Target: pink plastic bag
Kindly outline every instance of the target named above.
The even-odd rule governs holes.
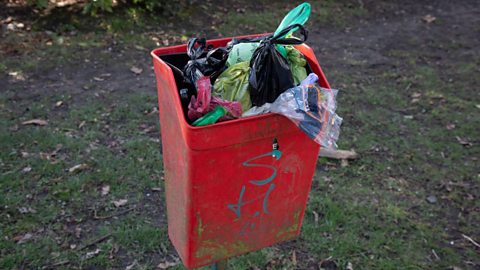
[[[241,104],[237,101],[227,101],[211,95],[211,84],[209,76],[205,76],[200,78],[197,82],[197,97],[193,96],[192,95],[190,103],[188,107],[188,118],[192,121],[194,121],[207,113],[211,111],[217,106],[222,106],[227,110],[227,114],[219,119],[218,122],[229,120],[241,117],[242,111]]]

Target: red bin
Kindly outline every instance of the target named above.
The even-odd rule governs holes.
[[[193,127],[186,122],[174,76],[170,67],[162,60],[165,56],[178,55],[186,59],[186,45],[154,49],[152,54],[157,85],[165,180],[168,226],[169,237],[187,268],[194,268],[292,239],[299,235],[312,179],[320,147],[285,117],[277,114],[267,114],[224,122],[202,127]],[[306,45],[300,45],[295,47],[302,52],[308,61],[311,70],[319,76],[319,83],[322,87],[330,88],[311,48]],[[208,40],[214,47],[225,46],[231,38]]]

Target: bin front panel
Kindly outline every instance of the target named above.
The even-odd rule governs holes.
[[[282,133],[282,128],[277,136],[238,145],[204,151],[194,151],[192,158],[192,222],[190,260],[197,266],[204,265],[221,259],[238,255],[293,238],[299,234],[309,189],[314,171],[319,147],[301,132]],[[298,130],[286,119],[284,130]],[[278,149],[274,150],[274,143],[278,143]]]
[[[185,53],[186,45],[172,47],[156,49],[152,53],[157,84],[165,179],[168,226],[169,236],[186,267],[195,268],[294,238],[299,234],[312,178],[315,168],[319,147],[284,116],[269,114],[234,120],[203,127],[192,127],[185,121],[178,92],[171,69],[158,57],[164,54]],[[312,69],[320,78],[319,82],[322,87],[330,87],[311,49],[304,44],[296,47],[304,54]],[[224,46],[231,38],[207,41],[215,47]]]

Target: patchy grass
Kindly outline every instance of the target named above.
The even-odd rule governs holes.
[[[52,34],[35,37],[8,36],[4,43],[25,42],[20,52],[0,58],[1,77],[16,70],[29,78],[50,69],[77,64],[91,58],[81,69],[96,71],[86,80],[75,82],[82,85],[66,85],[62,91],[52,92],[31,91],[30,81],[15,81],[0,95],[0,206],[0,269],[77,268],[123,269],[136,261],[138,269],[153,269],[161,262],[172,262],[178,259],[167,237],[163,191],[161,146],[153,80],[149,82],[150,92],[137,91],[135,85],[117,92],[107,90],[107,85],[130,74],[128,67],[139,62],[137,54],[147,54],[148,48],[186,41],[184,37],[199,33],[191,29],[184,29],[171,37],[169,33],[129,32],[135,27],[149,27],[137,13],[138,21],[132,23],[117,18],[101,26],[106,31],[72,36]],[[424,62],[420,56],[427,55],[423,48],[413,46],[407,50],[393,49],[384,53],[397,67],[368,69],[366,61],[341,60],[354,67],[325,70],[335,86],[343,86],[339,95],[339,114],[345,118],[339,146],[343,149],[354,148],[362,157],[344,166],[335,161],[320,158],[307,205],[302,234],[299,239],[232,259],[228,264],[233,269],[317,269],[319,264],[328,260],[342,270],[350,263],[357,269],[446,269],[454,266],[471,269],[479,265],[478,252],[461,234],[469,235],[478,241],[479,177],[478,116],[480,100],[474,91],[479,82],[478,57],[467,60],[457,59],[441,66]],[[271,4],[269,18],[260,13],[269,4],[260,1],[258,10],[248,5],[245,13],[228,12],[216,31],[224,35],[273,31],[291,5],[283,2]],[[359,3],[321,1],[319,9],[316,2],[311,25],[330,23],[336,29],[349,26],[349,21],[370,15]],[[127,65],[126,72],[120,70],[104,85],[89,78],[105,72],[91,63]],[[48,119],[47,126],[23,126],[20,122],[36,118]],[[60,33],[77,30],[74,23],[64,25]],[[115,208],[113,201],[127,199],[126,205]],[[120,61],[112,58],[111,50],[123,55]],[[84,163],[81,170],[69,172],[70,168]],[[189,17],[193,11],[188,10],[178,16]],[[437,202],[427,203],[428,196],[434,196]],[[466,46],[449,46],[455,52]],[[111,187],[106,195],[100,194],[106,186]],[[65,103],[59,107],[55,105],[59,100]],[[179,265],[172,269],[184,269]]]
[[[243,35],[246,33],[261,33],[274,32],[284,17],[294,6],[291,2],[285,1],[277,1],[273,2],[263,1],[258,1],[250,12],[245,12],[243,8],[230,9],[227,13],[221,16],[222,22],[217,30],[225,36],[230,36]],[[367,11],[358,3],[331,1],[310,1],[312,8],[312,14],[306,26],[308,28],[312,25],[327,25],[337,27],[345,27],[352,18],[359,19],[367,15]]]
[[[121,246],[120,252],[156,252],[167,240],[165,227],[154,226],[165,216],[161,206],[157,204],[160,194],[152,191],[152,187],[163,187],[160,178],[162,171],[157,115],[145,115],[145,110],[156,106],[153,97],[132,95],[122,103],[115,102],[116,107],[104,107],[113,100],[95,102],[73,109],[60,118],[47,110],[40,113],[33,109],[21,117],[6,105],[7,109],[2,111],[1,153],[2,173],[0,187],[4,194],[0,199],[2,205],[1,218],[1,253],[0,268],[8,269],[23,265],[29,268],[39,268],[67,260],[80,267],[99,266],[107,268],[115,265],[109,257],[114,245]],[[112,233],[111,238],[97,246],[102,251],[90,259],[83,258],[91,249],[79,250],[81,246],[107,233]],[[41,117],[49,119],[48,126],[38,127],[20,125],[21,120]],[[111,202],[120,199],[128,199],[128,205],[117,209]],[[69,173],[68,169],[78,164],[87,164],[83,171]],[[23,244],[15,243],[28,232],[33,236]],[[107,185],[111,187],[110,191],[105,197],[100,194],[101,188]],[[151,208],[149,217],[137,218],[146,208]],[[100,217],[110,217],[95,223],[94,213]],[[42,104],[52,104],[52,100],[46,101]],[[132,208],[123,216],[122,211]],[[116,213],[120,216],[121,220],[117,220]],[[83,127],[77,127],[83,121]]]

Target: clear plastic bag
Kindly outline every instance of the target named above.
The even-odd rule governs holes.
[[[261,106],[255,106],[251,108],[247,111],[242,114],[242,117],[246,117],[258,115],[263,114],[270,112],[270,106],[273,104],[269,103],[266,103]]]
[[[308,84],[290,88],[280,95],[270,107],[270,112],[281,114],[287,117],[313,140],[322,146],[328,148],[337,148],[336,141],[338,140],[342,118],[335,113],[336,105],[335,97],[336,99],[337,90],[322,88],[317,84]]]

